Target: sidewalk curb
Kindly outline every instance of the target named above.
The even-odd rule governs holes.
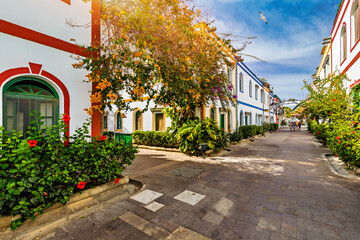
[[[348,170],[346,170],[346,165],[337,157],[331,154],[324,154],[324,159],[328,164],[332,172],[337,175],[348,178],[360,180],[360,176],[355,175],[354,173]]]
[[[4,232],[3,228],[0,233],[0,239],[11,239],[18,240],[35,239],[38,237],[44,237],[67,224],[77,219],[82,218],[104,208],[112,205],[117,202],[125,199],[137,192],[147,187],[137,180],[130,179],[127,175],[121,183],[120,181],[120,185],[116,185],[112,182],[86,190],[81,194],[74,194],[69,202],[64,205],[57,203],[44,211],[44,214],[40,215],[33,221],[29,219],[23,223],[21,227],[14,231],[8,227]],[[12,220],[11,217],[4,217],[9,219],[2,219],[5,221]]]

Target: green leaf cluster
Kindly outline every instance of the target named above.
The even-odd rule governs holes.
[[[11,228],[16,229],[24,221],[30,217],[33,220],[47,208],[58,202],[65,204],[73,193],[78,192],[77,184],[81,181],[86,183],[86,189],[108,182],[120,177],[125,165],[131,164],[135,157],[137,150],[130,145],[115,142],[111,137],[103,141],[98,138],[90,137],[88,129],[90,122],[86,122],[82,127],[77,129],[75,134],[68,138],[65,133],[68,129],[64,121],[60,118],[59,125],[44,127],[42,119],[39,115],[34,115],[35,119],[31,124],[25,136],[18,132],[6,132],[1,126],[0,133],[0,216],[20,215],[20,219],[11,222]],[[30,147],[29,140],[37,140],[36,146]]]

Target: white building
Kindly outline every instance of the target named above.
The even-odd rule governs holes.
[[[331,34],[330,58],[330,72],[334,74],[338,72],[342,74],[346,73],[350,81],[351,82],[343,82],[349,92],[357,86],[360,81],[360,46],[359,42],[360,38],[359,13],[359,0],[343,0],[334,22]]]
[[[260,125],[264,122],[273,123],[277,121],[273,110],[270,105],[273,100],[273,94],[269,92],[268,84],[263,84],[250,69],[246,66],[244,62],[238,62],[236,56],[228,50],[226,52],[233,64],[232,70],[227,68],[229,78],[235,87],[236,101],[235,106],[230,106],[225,109],[221,107],[220,103],[215,105],[208,105],[196,110],[196,116],[202,119],[206,117],[212,118],[218,122],[220,128],[228,132],[236,130],[239,126],[250,125]],[[130,107],[138,109],[130,112],[110,111],[106,112],[104,119],[104,128],[106,131],[125,132],[133,132],[138,130],[149,131],[164,131],[171,126],[171,122],[170,118],[166,118],[162,112],[163,107],[159,106],[155,107],[155,103],[151,100],[149,110],[141,114],[141,110],[145,108],[147,102],[132,102]]]
[[[65,113],[70,115],[70,133],[74,133],[75,128],[82,125],[88,115],[83,109],[89,107],[90,103],[89,98],[92,87],[90,83],[83,83],[87,71],[74,69],[72,65],[76,62],[71,56],[86,55],[82,48],[71,42],[71,39],[75,39],[77,43],[86,45],[95,44],[100,35],[100,0],[94,0],[87,2],[80,0],[18,0],[14,1],[0,0],[0,113],[0,125],[9,130],[16,129],[24,132],[30,120],[29,115],[31,111],[36,110],[44,116],[47,125],[56,124],[58,116]],[[100,133],[100,114],[93,115],[92,134],[94,136]],[[71,24],[89,27],[79,28],[69,26]]]

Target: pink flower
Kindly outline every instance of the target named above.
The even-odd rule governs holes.
[[[82,181],[81,181],[77,184],[77,188],[82,189],[85,187],[86,183]]]
[[[37,141],[35,140],[30,140],[28,141],[29,147],[35,147],[37,143]]]

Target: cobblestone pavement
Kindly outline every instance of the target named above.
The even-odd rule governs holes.
[[[140,150],[137,158],[132,166],[128,167],[126,174],[146,184],[147,189],[126,200],[119,202],[111,207],[78,220],[58,230],[44,239],[221,239],[360,239],[360,184],[359,180],[346,178],[332,174],[323,156],[328,150],[316,147],[311,136],[305,130],[292,132],[287,129],[282,129],[277,132],[257,139],[253,142],[246,142],[229,147],[233,150],[205,160],[176,153],[145,150]]]

